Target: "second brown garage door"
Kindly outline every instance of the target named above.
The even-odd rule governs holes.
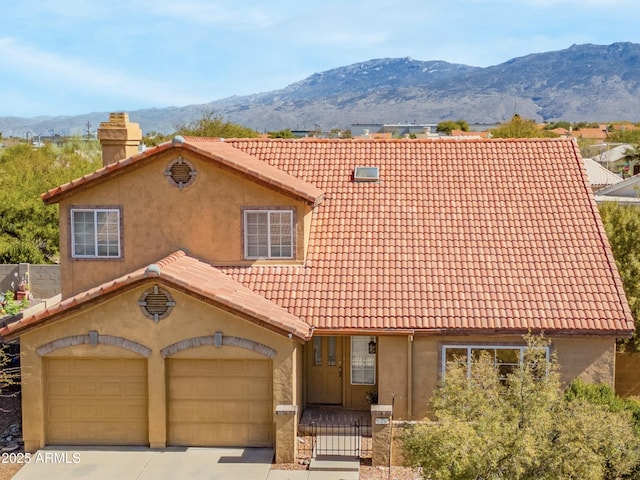
[[[272,366],[269,360],[216,360],[168,359],[167,364],[168,392],[168,443],[172,445],[195,446],[225,446],[266,447],[273,446]]]

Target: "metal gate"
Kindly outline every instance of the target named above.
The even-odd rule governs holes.
[[[347,423],[342,420],[327,419],[317,422],[313,421],[305,424],[300,424],[298,429],[299,441],[298,449],[300,457],[311,458],[322,456],[334,456],[364,458],[371,457],[371,417],[363,417],[352,419]]]

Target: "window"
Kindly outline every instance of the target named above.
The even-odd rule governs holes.
[[[460,345],[446,345],[442,347],[442,378],[445,378],[447,367],[453,364],[461,364],[466,366],[467,370],[467,375],[471,376],[471,361],[476,360],[484,353],[491,357],[496,368],[500,373],[501,378],[506,378],[507,375],[513,372],[518,365],[523,361],[525,351],[528,346],[522,346],[506,345],[502,346]],[[545,354],[548,361],[549,358],[549,349],[545,346]]]
[[[293,212],[289,210],[244,210],[245,258],[293,258]]]
[[[363,336],[353,336],[351,339],[351,384],[358,385],[374,385],[376,376],[376,353],[370,353],[369,343],[375,342],[375,337]]]
[[[115,258],[120,257],[120,211],[116,209],[72,209],[71,214],[72,258]]]
[[[316,337],[318,336],[314,337],[313,338],[313,350],[314,362],[314,366],[321,366],[322,364],[322,337]]]

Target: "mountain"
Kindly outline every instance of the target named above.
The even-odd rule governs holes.
[[[541,121],[608,121],[623,120],[640,121],[640,45],[626,42],[605,46],[589,44],[572,46],[564,50],[526,55],[498,65],[483,68],[438,61],[421,61],[410,58],[392,58],[378,59],[321,72],[279,90],[246,96],[235,96],[200,105],[130,111],[130,119],[140,123],[144,132],[155,131],[170,133],[178,125],[200,117],[203,110],[211,110],[234,122],[262,131],[285,129],[346,128],[353,123],[380,123],[403,122],[434,123],[449,119],[464,119],[471,123],[493,123],[508,120],[515,113]],[[56,132],[84,132],[88,121],[93,129],[108,118],[108,112],[95,112],[86,115],[67,117],[31,118],[0,117],[0,131],[7,133],[12,130],[19,136],[27,129],[44,134],[52,130]]]

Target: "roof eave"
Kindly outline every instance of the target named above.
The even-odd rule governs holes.
[[[132,290],[143,284],[150,282],[155,282],[179,291],[199,300],[281,335],[286,336],[299,342],[304,342],[311,338],[311,327],[305,328],[288,328],[271,323],[268,319],[242,309],[233,307],[211,297],[198,292],[164,276],[153,273],[145,272],[135,274],[126,282],[111,290],[97,292],[84,300],[78,300],[74,297],[68,299],[69,305],[61,306],[65,301],[53,306],[49,309],[26,318],[17,320],[0,329],[0,336],[6,341],[11,341],[27,333],[60,320],[65,316],[76,313]]]

